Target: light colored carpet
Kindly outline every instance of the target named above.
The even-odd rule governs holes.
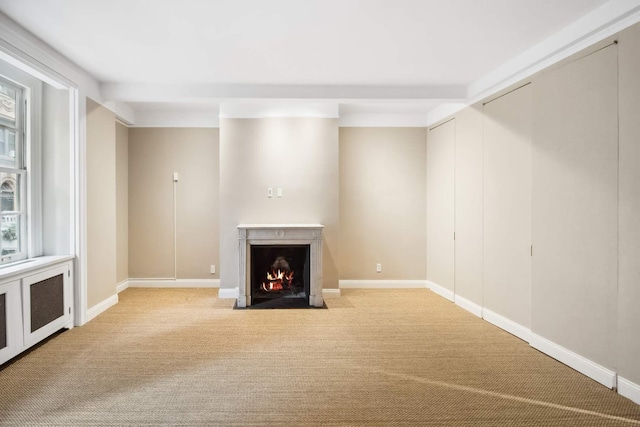
[[[0,370],[0,425],[140,425],[295,425],[552,426],[640,426],[640,406],[531,348],[529,345],[426,290],[344,290],[342,298],[327,300],[328,309],[288,310],[232,310],[233,300],[219,300],[214,289],[129,289],[120,294],[120,303],[83,327],[64,332]]]

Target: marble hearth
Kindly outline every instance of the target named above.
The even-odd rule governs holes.
[[[251,260],[252,246],[274,247],[291,245],[297,247],[308,245],[309,249],[309,275],[308,298],[310,306],[323,307],[322,286],[322,231],[324,226],[320,224],[241,224],[237,226],[239,234],[239,287],[237,307],[242,308],[252,305],[252,264]]]

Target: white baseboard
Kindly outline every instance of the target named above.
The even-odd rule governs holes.
[[[218,292],[218,298],[223,299],[237,299],[238,297],[238,288],[234,288],[230,289],[226,288],[220,288]]]
[[[324,289],[323,288],[322,293],[324,299],[333,298],[337,298],[341,297],[341,290],[339,289]]]
[[[513,321],[486,308],[483,308],[482,311],[483,319],[494,325],[519,338],[529,343],[532,334],[530,329]]]
[[[119,299],[117,294],[115,294],[110,297],[106,299],[92,307],[87,310],[86,317],[86,322],[90,321],[114,305],[118,303]]]
[[[219,288],[220,283],[219,279],[146,279],[136,278],[134,279],[129,279],[128,282],[127,287],[136,288]]]
[[[426,281],[427,287],[429,289],[439,295],[453,302],[454,300],[454,292],[435,283],[430,281]]]
[[[127,279],[123,281],[116,285],[116,292],[119,293],[125,290],[129,287],[129,280]]]
[[[530,333],[530,345],[540,351],[546,354],[602,384],[611,389],[615,388],[617,376],[614,372],[567,349],[547,339],[533,333]]]
[[[462,308],[478,317],[482,318],[483,310],[482,306],[475,303],[460,296],[456,294],[454,299],[455,304]]]
[[[618,393],[623,396],[627,398],[640,405],[640,385],[634,383],[630,381],[618,376]]]
[[[426,280],[339,280],[339,287],[342,289],[395,289],[418,288],[426,288]]]

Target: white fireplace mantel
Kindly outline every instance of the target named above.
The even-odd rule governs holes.
[[[237,307],[243,308],[251,305],[250,246],[256,245],[310,244],[310,284],[309,305],[317,307],[323,307],[322,286],[322,231],[324,226],[320,224],[239,224],[237,228],[239,233],[239,287]]]

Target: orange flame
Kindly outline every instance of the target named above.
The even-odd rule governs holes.
[[[261,287],[264,291],[269,292],[282,290],[285,286],[290,288],[294,275],[294,271],[286,272],[279,269],[276,271],[266,272],[267,281],[263,282]]]

